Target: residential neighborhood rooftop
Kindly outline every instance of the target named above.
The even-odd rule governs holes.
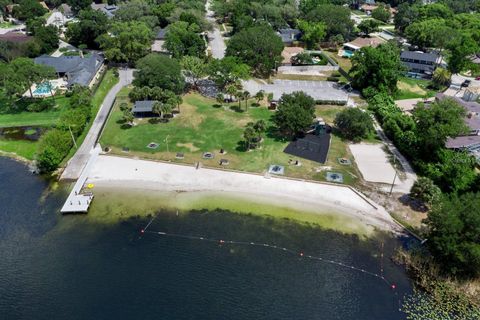
[[[156,101],[152,100],[142,100],[140,101],[136,101],[132,109],[132,112],[135,113],[145,113],[152,112],[153,108],[154,105]]]
[[[66,56],[54,57],[45,55],[35,58],[34,63],[46,65],[53,67],[58,74],[67,76],[68,85],[78,84],[88,86],[91,82],[99,69],[103,63],[104,59],[103,57],[97,54],[93,54],[87,57],[73,56]]]
[[[301,35],[301,31],[297,29],[285,28],[283,29],[279,29],[278,33],[281,38],[283,43],[291,43],[291,42],[300,40]]]
[[[344,44],[344,46],[357,50],[361,48],[369,46],[372,47],[376,47],[386,42],[386,41],[380,38],[376,37],[358,37],[352,41],[349,42]]]

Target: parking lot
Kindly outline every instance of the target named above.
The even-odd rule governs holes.
[[[271,84],[261,84],[252,80],[243,82],[244,88],[252,94],[254,94],[260,90],[263,90],[267,93],[273,93],[273,100],[279,100],[284,93],[289,94],[298,91],[302,91],[311,96],[318,101],[333,101],[346,103],[348,99],[348,93],[344,90],[335,82],[323,81],[283,80],[277,79]]]

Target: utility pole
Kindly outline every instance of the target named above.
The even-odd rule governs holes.
[[[168,142],[169,135],[168,134],[164,141],[165,142],[166,142],[167,149],[167,153],[169,153],[169,149]]]
[[[396,155],[394,155],[394,158],[393,165],[395,173],[391,187],[389,194],[390,197],[392,193],[393,192],[393,188],[397,177],[397,171],[395,167],[396,157]]]
[[[68,126],[71,137],[76,149],[78,149],[78,147],[75,140],[74,136],[71,130],[70,125]]]

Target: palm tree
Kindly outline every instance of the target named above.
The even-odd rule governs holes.
[[[231,101],[232,99],[233,101],[233,96],[235,96],[235,95],[237,91],[237,90],[234,85],[230,85],[226,88],[226,92],[229,96]]]
[[[216,97],[216,103],[217,101],[220,105],[221,107],[224,102],[224,95],[222,93],[218,93]]]
[[[250,97],[250,92],[245,90],[243,93],[243,98],[245,99],[245,103],[246,111],[248,111],[248,100]]]
[[[132,111],[128,109],[125,109],[123,112],[123,120],[126,121],[124,122],[132,126],[133,121],[134,117]]]
[[[433,74],[432,79],[435,84],[439,86],[446,85],[450,82],[451,74],[448,70],[439,67],[439,68],[436,69]]]
[[[255,95],[255,98],[257,102],[258,105],[260,101],[264,99],[265,95],[264,91],[262,90],[258,91]]]
[[[245,140],[246,146],[247,151],[250,150],[252,141],[254,141],[256,137],[256,133],[254,128],[253,127],[253,123],[248,123],[244,131],[244,133],[243,135]]]
[[[239,108],[239,112],[241,109],[241,100],[243,96],[243,92],[241,90],[237,90],[235,95],[238,99],[239,106],[238,106]]]

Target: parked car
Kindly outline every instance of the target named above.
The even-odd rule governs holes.
[[[471,81],[471,80],[466,79],[461,85],[463,87],[468,87],[470,85]]]
[[[475,80],[480,80],[480,76],[478,77],[476,77]]]

